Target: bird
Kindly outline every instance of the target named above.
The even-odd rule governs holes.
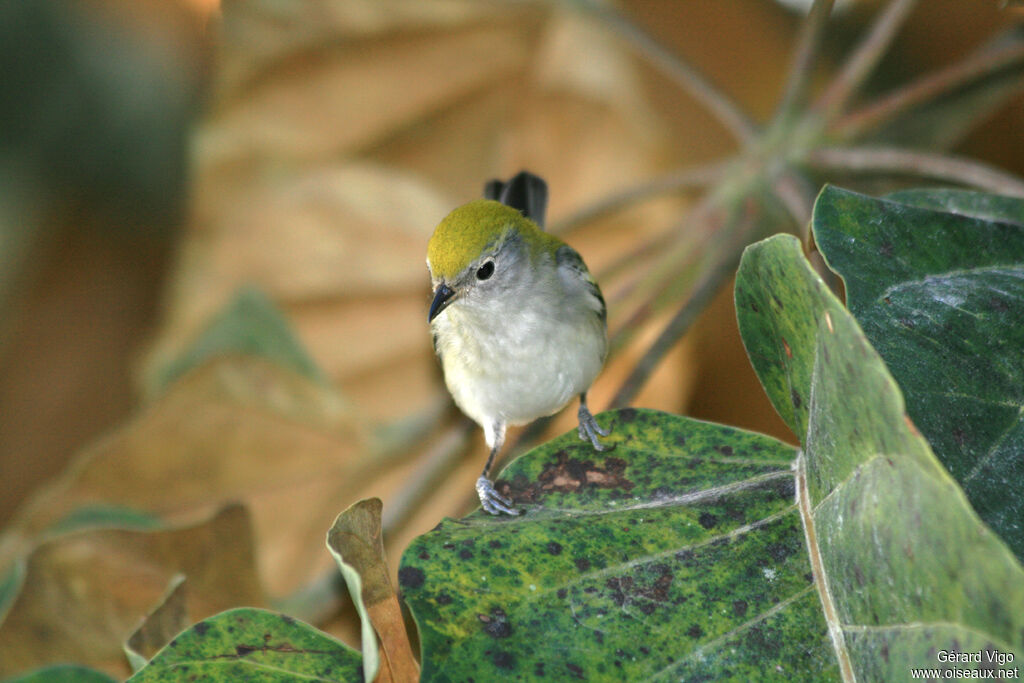
[[[459,409],[481,427],[490,453],[475,487],[483,509],[494,515],[520,515],[512,500],[496,491],[488,473],[504,443],[507,426],[524,424],[557,412],[578,395],[578,435],[598,452],[609,448],[599,440],[611,434],[600,426],[587,406],[587,392],[604,366],[608,351],[606,306],[601,291],[578,252],[557,237],[543,230],[548,196],[547,182],[529,171],[522,171],[507,181],[491,180],[484,185],[484,196],[456,208],[437,225],[428,243],[427,260],[433,294],[428,314],[435,352],[439,358],[447,387]]]

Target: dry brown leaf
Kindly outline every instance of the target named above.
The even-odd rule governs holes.
[[[22,587],[0,625],[0,677],[51,663],[70,661],[99,668],[121,677],[129,673],[121,644],[164,593],[171,579],[180,573],[188,578],[190,587],[188,602],[191,615],[200,619],[237,605],[262,605],[263,596],[256,573],[251,520],[241,505],[231,505],[197,525],[154,531],[104,529],[67,534],[41,544],[28,556]]]
[[[0,544],[0,567],[25,551],[49,527],[75,509],[93,503],[114,503],[155,514],[166,520],[193,521],[230,501],[244,501],[251,509],[258,541],[260,572],[273,594],[288,591],[331,564],[319,540],[354,488],[365,484],[356,454],[366,452],[366,439],[346,404],[331,389],[254,357],[223,357],[192,370],[128,424],[80,455],[67,474],[37,495],[15,520]]]
[[[340,514],[328,534],[327,543],[343,571],[355,571],[361,579],[361,597],[374,630],[379,638],[381,651],[380,666],[375,680],[381,683],[388,681],[419,681],[419,667],[412,652],[400,606],[391,580],[385,555],[381,524],[382,503],[379,498],[360,500]]]
[[[132,634],[125,641],[124,649],[134,670],[138,670],[178,634],[193,623],[188,614],[186,591],[186,576],[177,575],[171,579],[167,592]]]

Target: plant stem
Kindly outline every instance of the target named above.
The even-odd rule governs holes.
[[[777,198],[790,215],[801,235],[806,236],[812,213],[816,191],[816,187],[809,178],[794,169],[788,169],[782,173],[778,175],[772,185],[772,192]]]
[[[812,151],[806,158],[807,163],[818,170],[832,172],[873,173],[885,172],[943,181],[969,186],[1000,194],[1024,197],[1024,181],[1015,176],[982,163],[961,157],[886,147],[823,148]]]
[[[947,68],[925,76],[906,86],[900,88],[892,94],[841,118],[834,123],[834,130],[840,139],[851,140],[863,136],[867,131],[875,130],[908,110],[961,88],[965,88],[1000,71],[1024,65],[1024,45],[1017,44],[1003,49],[986,51]]]
[[[807,93],[814,69],[825,27],[833,7],[834,0],[815,0],[806,18],[801,26],[786,86],[776,114],[776,120],[783,120],[792,116],[806,101]]]
[[[631,45],[655,67],[671,80],[679,85],[707,108],[741,145],[747,145],[756,139],[757,127],[735,102],[709,81],[694,67],[685,60],[667,49],[639,26],[610,4],[600,3],[593,0],[574,0],[573,4],[596,17]]]
[[[728,254],[702,276],[691,296],[673,317],[666,327],[637,363],[610,403],[609,409],[621,408],[627,405],[633,400],[649,379],[660,362],[700,315],[736,269],[739,259],[739,253],[735,250],[731,250]]]
[[[551,228],[552,233],[563,233],[571,231],[583,225],[651,197],[680,190],[692,190],[703,189],[720,180],[724,175],[728,166],[728,161],[718,161],[694,167],[683,168],[659,176],[612,194],[577,211]]]
[[[831,120],[842,112],[853,95],[870,75],[900,29],[918,0],[892,0],[876,19],[867,36],[849,57],[840,72],[814,106],[818,113],[826,120]]]
[[[469,437],[475,426],[468,418],[462,418],[458,423],[445,431],[437,443],[425,454],[419,458],[418,466],[409,478],[409,483],[391,497],[382,517],[382,528],[385,537],[393,533],[407,522],[410,517],[429,495],[435,490],[442,479],[450,473],[461,458]]]

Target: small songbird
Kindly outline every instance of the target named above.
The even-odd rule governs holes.
[[[487,474],[503,444],[507,426],[524,424],[542,416],[551,415],[579,395],[579,436],[599,451],[605,449],[597,436],[608,436],[587,408],[586,393],[601,370],[607,354],[606,306],[601,292],[577,251],[543,229],[547,200],[546,181],[524,170],[507,182],[495,180],[485,185],[484,197],[453,210],[436,228],[429,242],[427,261],[434,293],[428,317],[448,389],[459,408],[482,427],[490,453],[476,485],[482,508],[492,514],[519,515],[511,500],[498,493]]]

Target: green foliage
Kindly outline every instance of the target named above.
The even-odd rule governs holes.
[[[813,223],[815,239],[830,266],[844,278],[849,306],[907,396],[909,415],[931,443],[936,455],[954,476],[981,517],[1009,544],[1019,558],[1024,558],[1024,457],[1024,293],[1024,200],[961,191],[943,190],[906,192],[878,199],[828,187],[817,202]]]
[[[848,312],[820,280],[802,254],[796,238],[779,235],[747,248],[737,277],[736,304],[741,333],[750,356],[776,409],[796,428],[805,452],[797,467],[797,498],[808,534],[808,549],[822,590],[824,611],[833,632],[841,668],[861,680],[896,680],[905,678],[910,667],[936,666],[935,652],[943,649],[975,652],[990,648],[1024,657],[1024,571],[1005,545],[978,518],[957,485],[906,416],[899,388]]]
[[[44,667],[6,680],[5,683],[117,683],[115,679],[106,674],[84,666],[65,664]]]
[[[278,681],[282,683],[303,680],[346,682],[362,680],[362,663],[360,654],[331,637],[296,619],[270,611],[252,608],[240,608],[226,611],[196,624],[179,635],[158,653],[147,666],[129,679],[133,683],[181,681]]]
[[[654,411],[627,409],[601,415],[615,450],[598,453],[571,432],[515,460],[497,481],[526,512],[519,518],[494,517],[479,511],[462,520],[446,520],[435,530],[415,540],[403,556],[398,580],[420,630],[424,680],[570,679],[599,680],[691,679],[696,676],[742,680],[829,680],[838,674],[813,582],[797,511],[793,503],[792,448],[768,437]]]
[[[316,381],[327,382],[325,377],[292,331],[288,322],[267,296],[257,288],[251,286],[240,289],[228,306],[212,319],[185,352],[158,370],[154,383],[157,390],[162,389],[189,370],[214,357],[230,354],[243,354],[263,357]]]

